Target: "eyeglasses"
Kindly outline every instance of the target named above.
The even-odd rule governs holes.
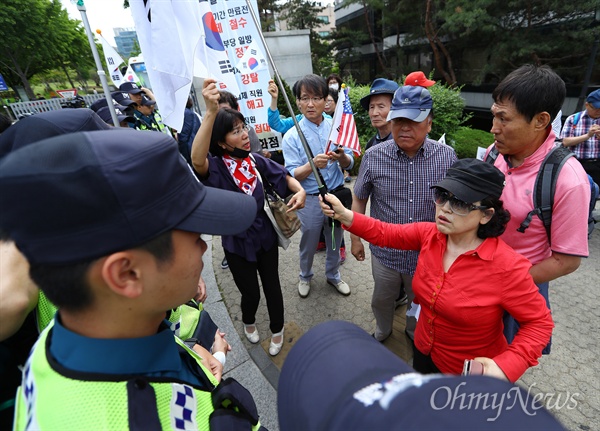
[[[478,210],[483,210],[489,208],[485,206],[479,206],[468,203],[458,199],[451,193],[445,190],[438,188],[434,188],[434,195],[433,199],[435,204],[440,207],[444,205],[448,201],[451,211],[455,214],[461,216],[467,216],[471,211]]]
[[[322,97],[313,97],[311,98],[307,97],[303,97],[299,99],[301,103],[306,104],[307,104],[310,102],[312,102],[314,104],[318,103],[324,100],[324,98]]]
[[[334,100],[332,99],[326,99],[326,104],[330,104],[334,102]]]
[[[244,132],[248,132],[250,130],[250,126],[246,125],[241,126],[243,127],[233,129],[230,133],[234,136],[236,136],[236,137]]]

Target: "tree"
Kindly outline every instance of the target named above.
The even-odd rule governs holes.
[[[308,29],[312,31],[321,25],[322,21],[318,18],[318,14],[322,12],[325,8],[320,6],[317,6],[315,2],[304,0],[289,0],[282,5],[280,9],[280,15],[278,19],[281,21],[286,21],[289,29]]]
[[[257,0],[257,4],[259,12],[259,17],[261,24],[261,28],[263,32],[276,31],[275,18],[275,14],[279,12],[280,8],[276,0]]]
[[[59,0],[4,0],[0,12],[0,39],[2,43],[0,47],[0,70],[14,88],[17,82],[21,82],[28,96],[33,99],[34,94],[29,81],[35,74],[59,67],[70,60],[70,56],[74,53],[74,40],[81,35],[77,21],[70,20],[66,11],[62,7]]]
[[[337,44],[351,45],[356,52],[357,41],[361,40],[363,45],[371,43],[375,57],[372,69],[379,76],[385,76],[390,66],[390,59],[395,58],[400,68],[406,53],[432,53],[436,74],[441,75],[445,82],[452,84],[458,82],[496,82],[512,70],[525,63],[548,64],[568,82],[581,82],[595,36],[600,30],[600,22],[593,20],[598,7],[598,0],[582,0],[577,2],[577,7],[563,0],[513,0],[509,2],[498,0],[427,0],[420,2],[405,0],[345,0],[342,5],[359,4],[363,6],[368,5],[363,11],[370,16],[369,27],[363,24],[364,19],[354,18],[336,30],[340,34],[347,33],[348,37]],[[337,59],[342,68],[350,53],[340,48]],[[396,46],[381,46],[384,39],[396,35]],[[596,62],[596,75],[600,68],[600,62]]]
[[[324,23],[318,16],[326,7],[317,6],[315,2],[304,0],[290,0],[280,7],[280,14],[278,19],[281,21],[286,21],[288,29],[306,29],[310,30],[309,39],[310,37],[311,54],[313,70],[316,74],[322,75],[329,72],[334,64],[334,60],[329,42],[320,36],[316,30]]]

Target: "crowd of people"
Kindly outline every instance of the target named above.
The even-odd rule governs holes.
[[[262,340],[255,319],[263,288],[271,329],[269,353],[275,357],[284,345],[284,302],[280,281],[278,235],[268,215],[267,188],[287,198],[287,212],[296,212],[300,222],[298,295],[308,299],[313,283],[313,260],[318,250],[325,249],[325,281],[344,297],[352,294],[352,280],[343,281],[340,268],[345,258],[344,230],[350,231],[351,255],[360,262],[366,258],[362,239],[370,244],[374,288],[371,305],[376,325],[364,348],[376,352],[393,331],[394,309],[407,303],[406,333],[413,348],[413,368],[417,373],[460,375],[466,361],[477,362],[481,374],[513,383],[544,354],[549,354],[553,324],[548,295],[550,281],[576,270],[587,252],[589,206],[600,161],[600,89],[587,96],[586,110],[569,117],[559,136],[574,152],[557,174],[550,227],[537,217],[531,195],[541,165],[560,140],[552,128],[566,96],[564,81],[548,67],[525,65],[510,73],[493,91],[491,159],[458,159],[452,147],[429,138],[436,107],[428,89],[437,83],[418,71],[408,74],[403,84],[377,77],[361,102],[376,132],[367,144],[352,192],[345,185],[356,158],[350,149],[327,146],[342,78],[305,75],[292,86],[299,115],[285,119],[277,109],[278,87],[270,81],[269,125],[283,134],[281,164],[260,146],[255,131],[247,125],[234,95],[219,90],[214,80],[205,78],[202,93],[207,110],[201,118],[188,104],[180,133],[163,125],[152,90],[128,83],[87,109],[54,111],[29,117],[7,127],[0,135],[0,256],[3,272],[0,282],[2,325],[0,333],[3,355],[2,425],[14,424],[15,429],[63,429],[68,428],[261,429],[253,396],[235,380],[221,376],[230,344],[201,305],[207,296],[201,274],[206,244],[200,235],[220,235],[225,255],[222,266],[229,269],[240,292],[243,332],[252,344]],[[279,387],[292,400],[302,385]],[[355,365],[367,373],[377,365],[359,360]],[[120,127],[113,127],[112,101]],[[318,384],[343,387],[324,378]],[[352,328],[330,328],[350,334]],[[311,404],[314,413],[325,407]]]

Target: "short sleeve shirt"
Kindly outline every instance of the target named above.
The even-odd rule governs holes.
[[[360,199],[371,199],[370,214],[373,218],[392,223],[409,223],[435,220],[435,205],[430,187],[443,179],[447,170],[457,159],[453,149],[428,138],[414,157],[410,158],[399,148],[393,139],[371,147],[363,157],[354,189],[355,195]],[[405,251],[380,247],[370,245],[371,253],[385,266],[405,274],[414,274],[418,256],[418,251]]]

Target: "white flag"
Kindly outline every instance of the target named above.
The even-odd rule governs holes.
[[[123,76],[120,71],[119,66],[124,63],[123,59],[120,56],[112,46],[105,39],[101,34],[98,34],[98,38],[102,45],[105,58],[107,66],[109,69],[109,75],[114,85],[118,88],[124,81]]]
[[[131,82],[135,83],[139,86],[143,86],[144,85],[134,71],[131,65],[130,64],[127,68],[122,82]]]
[[[185,107],[194,75],[206,77],[213,77],[219,81],[220,88],[225,88],[235,94],[239,92],[234,76],[234,69],[227,58],[208,3],[202,0],[131,0],[130,5],[142,53],[145,61],[148,74],[164,123],[177,130],[181,130]],[[195,58],[200,60],[205,70],[194,73]],[[225,82],[230,76],[236,87]]]
[[[445,134],[445,132],[439,139],[438,141],[440,144],[447,145],[446,143]]]

